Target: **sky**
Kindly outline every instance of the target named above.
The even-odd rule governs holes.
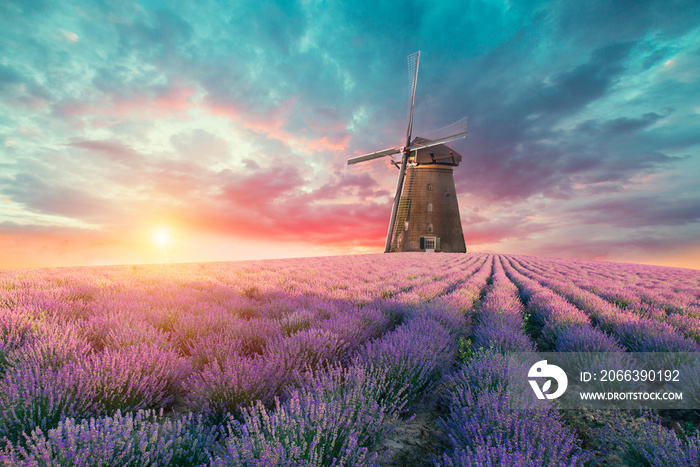
[[[696,1],[365,1],[93,1],[5,0],[0,3],[0,227],[0,268],[233,260],[382,252],[398,172],[391,168],[346,176],[345,163],[349,157],[403,144],[407,120],[408,82],[407,55],[421,50],[413,135],[418,136],[467,116],[469,135],[451,145],[464,159],[454,172],[467,250],[654,264],[700,269],[700,4]]]

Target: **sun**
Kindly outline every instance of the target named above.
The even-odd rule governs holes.
[[[167,247],[171,243],[172,239],[170,232],[166,227],[160,227],[153,231],[152,236],[152,240],[157,247],[163,248]]]

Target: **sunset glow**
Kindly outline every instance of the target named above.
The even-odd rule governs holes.
[[[152,238],[154,244],[160,248],[164,249],[171,244],[172,240],[169,230],[165,227],[160,227],[153,231]]]
[[[551,256],[700,268],[700,55],[700,12],[693,3],[652,1],[621,8],[610,2],[541,1],[524,5],[513,2],[418,2],[410,9],[398,2],[276,2],[267,9],[254,2],[101,2],[78,0],[57,3],[8,0],[0,9],[0,268],[139,263],[231,260],[382,252],[398,173],[393,167],[345,178],[344,163],[349,157],[403,144],[407,120],[406,55],[422,50],[413,136],[420,136],[467,116],[469,134],[452,145],[464,158],[454,175],[467,251]]]

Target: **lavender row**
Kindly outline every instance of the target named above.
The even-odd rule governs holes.
[[[528,269],[514,269],[506,257],[478,255],[378,255],[373,258],[348,258],[347,267],[330,258],[227,265],[183,265],[123,270],[91,269],[92,278],[80,271],[39,271],[40,281],[18,273],[0,275],[0,401],[5,409],[0,428],[17,440],[4,460],[51,459],[54,464],[70,465],[71,456],[103,456],[109,463],[126,465],[141,458],[125,448],[123,457],[112,457],[110,445],[138,446],[149,429],[162,434],[160,443],[198,443],[200,458],[187,449],[190,466],[207,460],[218,465],[249,463],[324,465],[368,465],[382,462],[384,452],[377,447],[412,401],[428,393],[453,362],[458,338],[469,336],[472,318],[481,336],[478,346],[513,350],[515,328],[524,336],[518,289],[534,319],[539,319],[552,344],[577,329],[601,333],[572,315],[576,325],[568,326],[565,315],[578,308],[547,309],[548,301],[565,300],[551,291],[537,301],[525,296],[519,278],[547,288],[533,278],[546,275],[551,262],[528,262]],[[471,395],[445,399],[452,408],[444,430],[457,430],[449,435],[460,440],[442,460],[460,465],[545,464],[579,465],[583,456],[555,413],[512,412],[512,395],[497,391],[483,398],[474,384]],[[148,425],[186,419],[170,415],[166,420],[147,411],[121,416],[124,410],[155,409],[164,407],[233,414],[224,427],[228,437],[222,447],[207,437],[222,434],[210,421],[187,421],[185,431]],[[657,444],[665,450],[646,454],[673,460],[693,453],[693,443],[681,444],[677,453],[664,433],[629,443],[628,452]],[[580,288],[596,276],[574,264],[567,270]],[[495,293],[478,303],[481,290],[492,267]],[[177,464],[155,448],[144,463]],[[498,364],[479,351],[469,362],[492,368]],[[527,425],[527,418],[552,425],[555,439],[548,439],[538,423]],[[453,376],[452,385],[464,388],[471,377]],[[245,376],[257,372],[269,378],[250,383]],[[589,335],[569,341],[570,347],[592,341]],[[227,386],[240,387],[239,396],[226,394]],[[499,337],[493,326],[511,322]],[[542,443],[521,440],[531,431]],[[70,445],[66,455],[61,458],[57,446]],[[618,270],[604,274],[627,281]],[[131,428],[138,415],[148,421]],[[125,361],[137,372],[123,371]],[[431,361],[434,352],[444,357]]]
[[[522,258],[528,258],[549,268],[565,270],[593,277],[602,277],[619,281],[629,285],[633,284],[643,286],[689,292],[697,297],[697,292],[700,285],[700,272],[696,270],[637,264],[614,263],[574,259],[553,258],[518,256]]]
[[[18,310],[35,320],[55,316],[65,319],[76,318],[84,334],[96,351],[106,347],[117,348],[137,343],[146,343],[166,347],[173,343],[183,355],[188,355],[187,341],[220,331],[242,337],[241,353],[261,353],[265,341],[280,335],[289,335],[309,327],[311,322],[328,319],[328,309],[350,308],[354,305],[363,306],[380,298],[387,298],[411,290],[428,298],[443,278],[424,269],[421,275],[411,274],[398,282],[396,271],[384,266],[383,270],[372,271],[371,282],[365,270],[373,261],[351,274],[337,261],[336,268],[326,268],[327,275],[308,277],[302,288],[298,279],[294,284],[296,292],[262,291],[245,285],[246,281],[213,282],[203,283],[191,279],[184,285],[175,277],[158,278],[160,282],[151,277],[143,277],[145,286],[114,280],[104,289],[90,291],[88,285],[79,282],[70,286],[48,287],[44,284],[27,284],[21,289],[6,290],[3,310]],[[336,299],[323,294],[331,288],[319,279],[332,277],[345,283],[344,296]],[[67,273],[60,284],[73,283],[72,275]],[[255,279],[256,284],[268,284],[267,275]],[[448,274],[441,266],[444,261],[435,265],[443,275]],[[315,293],[307,293],[310,286],[316,287]],[[96,277],[95,281],[105,283],[104,278]],[[85,282],[89,276],[85,274],[79,279]],[[405,262],[397,262],[396,266],[405,267]],[[474,261],[478,257],[467,257],[466,261]],[[335,288],[330,295],[342,289]],[[300,273],[290,275],[299,278]]]
[[[429,302],[416,304],[406,322],[391,333],[367,344],[346,368],[337,367],[328,372],[314,372],[310,383],[292,392],[291,397],[283,403],[277,400],[273,411],[260,404],[245,410],[243,422],[233,421],[227,426],[231,436],[226,442],[227,454],[216,460],[215,465],[369,465],[381,460],[386,452],[376,452],[372,455],[368,449],[377,444],[390,431],[397,418],[411,403],[431,390],[455,358],[457,337],[463,335],[468,325],[466,310],[470,309],[489,275],[485,262],[481,260],[478,271],[467,271],[469,279],[449,293]]]
[[[23,445],[10,445],[0,453],[0,463],[5,466],[74,467],[109,465],[131,467],[154,465],[204,466],[211,458],[220,429],[206,424],[201,415],[190,414],[174,418],[165,418],[163,412],[139,411],[134,414],[122,414],[118,411],[113,416],[79,421],[69,417],[61,420],[56,427],[44,431],[39,428],[32,430]]]
[[[679,334],[675,328],[668,324],[639,316],[631,312],[623,310],[600,297],[590,292],[584,290],[567,280],[559,279],[553,274],[540,271],[536,273],[528,269],[537,267],[519,257],[511,257],[511,263],[517,271],[562,295],[578,308],[587,314],[595,325],[605,332],[613,334],[624,346],[631,351],[651,352],[656,351],[700,351],[700,346],[694,341]]]
[[[631,415],[618,412],[598,414],[601,418],[597,423],[603,423],[603,427],[594,429],[589,433],[588,440],[591,449],[598,451],[604,457],[616,456],[629,465],[664,466],[668,465],[691,466],[697,465],[700,458],[700,433],[685,440],[678,437],[675,432],[662,426],[658,419],[649,414],[633,420]],[[592,351],[619,352],[623,350],[611,336],[590,328],[587,317],[560,296],[531,279],[524,276],[511,267],[507,269],[509,274],[520,287],[522,296],[528,301],[528,309],[532,310],[534,318],[544,325],[543,332],[546,341],[554,344],[552,350],[588,352]],[[552,330],[556,330],[557,339],[547,338],[547,334],[551,334]]]
[[[698,305],[700,282],[700,273],[696,270],[663,267],[647,265],[620,264],[610,263],[599,263],[581,260],[565,260],[553,259],[542,259],[547,262],[559,265],[567,265],[573,270],[591,277],[602,277],[613,280],[626,285],[633,285],[661,291],[671,297],[675,295],[679,298],[686,294],[691,301]]]
[[[463,367],[449,378],[447,384],[448,390],[445,401],[450,413],[440,421],[449,450],[435,463],[450,466],[489,466],[564,465],[581,466],[587,458],[582,452],[574,432],[563,424],[556,409],[549,405],[538,408],[520,409],[516,399],[523,396],[512,391],[508,384],[508,353],[533,351],[533,347],[523,330],[523,307],[517,295],[517,288],[506,276],[499,257],[493,257],[492,284],[479,306],[476,318],[478,322],[474,330],[474,346],[480,349],[469,358]]]
[[[597,437],[593,442],[597,448],[613,453],[618,459],[622,459],[627,465],[643,465],[653,467],[665,467],[669,466],[686,467],[695,467],[700,465],[700,430],[688,437],[680,436],[673,430],[663,426],[658,418],[649,412],[643,413],[638,417],[616,411],[611,414],[610,419],[597,433]]]
[[[0,305],[33,308],[37,313],[58,314],[65,316],[86,317],[126,306],[130,310],[141,311],[165,309],[209,312],[212,307],[229,305],[230,300],[233,309],[246,308],[289,296],[312,296],[331,300],[338,299],[360,302],[368,297],[372,299],[389,296],[433,279],[435,275],[431,270],[443,271],[475,258],[469,255],[459,259],[439,257],[428,259],[409,255],[380,261],[375,257],[310,258],[302,260],[285,260],[251,263],[214,263],[198,265],[186,265],[60,269],[0,272]],[[266,309],[259,312],[264,318]]]
[[[657,275],[653,280],[641,278],[638,273],[639,266],[627,265],[628,268],[614,274],[606,271],[602,265],[596,268],[581,262],[548,259],[546,263],[550,263],[549,272],[555,274],[557,269],[567,269],[566,277],[583,289],[596,294],[623,309],[631,311],[641,316],[668,323],[680,330],[684,335],[700,342],[700,286],[684,285],[675,281],[679,276],[688,279],[699,275],[693,271],[675,270],[671,268],[656,268]]]
[[[523,306],[518,297],[517,287],[509,280],[505,274],[499,256],[493,256],[493,270],[491,287],[479,305],[479,311],[477,317],[478,324],[474,328],[473,343],[474,347],[493,348],[501,352],[526,352],[534,350],[532,343],[523,331],[524,327],[523,316]]]
[[[392,428],[401,412],[420,396],[431,389],[455,358],[456,340],[445,327],[434,319],[417,317],[390,334],[364,348],[348,367],[313,373],[309,385],[293,391],[289,399],[282,403],[276,399],[275,408],[271,410],[260,404],[243,410],[243,421],[232,420],[228,425],[230,436],[225,443],[226,453],[215,461],[213,465],[269,466],[294,465],[370,465],[382,460],[388,452],[369,452]]]
[[[514,268],[509,257],[502,256],[507,276],[519,287],[521,299],[527,304],[527,311],[532,321],[541,328],[540,340],[543,345],[543,350],[551,350],[561,352],[621,352],[625,350],[615,338],[592,327],[588,316],[565,299],[550,289],[543,286],[538,282],[523,275]]]
[[[201,346],[199,357],[207,356],[212,360],[201,369],[195,369],[195,359],[186,359],[170,348],[163,349],[153,345],[139,344],[95,352],[72,323],[57,323],[22,321],[23,315],[14,320],[9,339],[5,339],[4,373],[0,379],[0,435],[15,441],[34,427],[51,428],[64,416],[79,417],[108,415],[117,410],[128,411],[149,408],[166,408],[184,402],[194,409],[223,412],[236,410],[238,405],[257,399],[271,400],[301,371],[301,365],[313,366],[323,361],[343,360],[364,342],[385,333],[392,321],[377,309],[364,308],[324,323],[329,329],[303,331],[271,343],[262,354],[254,357],[241,356],[234,351],[227,353],[235,338],[209,343],[209,347]],[[343,329],[349,331],[347,343],[341,339]]]
[[[232,418],[227,424],[228,437],[223,443],[223,452],[214,445],[214,436],[218,430],[202,423],[201,417],[184,432],[172,429],[172,421],[161,429],[154,419],[144,425],[142,413],[121,417],[118,412],[114,417],[78,422],[71,418],[61,421],[56,429],[49,429],[46,436],[41,429],[32,430],[26,446],[11,446],[5,459],[21,464],[44,465],[102,465],[110,462],[116,465],[180,465],[172,459],[174,454],[191,459],[192,463],[206,461],[201,455],[209,456],[212,465],[368,465],[376,463],[385,452],[371,454],[368,450],[390,431],[398,416],[411,402],[433,386],[441,374],[454,358],[456,347],[454,338],[444,326],[430,318],[416,317],[382,339],[364,348],[348,368],[336,367],[312,373],[306,386],[295,390],[285,402],[276,399],[274,408],[270,409],[260,402],[242,411],[242,421]],[[149,442],[147,451],[137,451],[146,436]],[[442,321],[454,321],[453,316]],[[154,439],[153,431],[160,435]]]
[[[92,352],[100,341],[96,338],[85,340],[78,334],[50,332],[45,335],[36,334],[37,323],[45,325],[54,319],[41,320],[31,313],[23,314],[17,309],[4,309],[9,339],[3,339],[3,361],[11,354],[26,360],[34,377],[31,381],[22,381],[23,366],[16,368],[3,382],[6,396],[2,408],[20,413],[6,418],[7,424],[25,429],[35,422],[32,404],[52,403],[55,398],[66,399],[74,415],[101,415],[117,410],[169,407],[182,392],[181,385],[190,389],[182,400],[199,409],[235,410],[236,405],[255,399],[262,399],[269,403],[298,372],[300,362],[312,366],[319,362],[346,358],[366,341],[379,336],[391,326],[391,319],[376,307],[347,306],[316,300],[313,305],[285,316],[280,325],[269,320],[229,320],[233,325],[226,326],[226,313],[200,315],[203,319],[188,323],[184,318],[172,325],[171,336],[175,336],[177,355],[166,339],[138,340],[142,337],[163,336],[163,333],[145,331],[136,319],[125,320],[129,327],[114,319],[107,319],[108,333],[85,333],[89,336],[104,336],[111,345],[101,352]],[[41,388],[35,399],[24,400],[9,398],[24,386]],[[64,349],[67,336],[74,339],[68,345],[82,350],[77,353]],[[56,322],[51,328],[76,329],[70,323]],[[169,364],[158,371],[150,370],[157,362]],[[61,368],[65,360],[77,360],[68,368]],[[434,280],[427,283],[434,294]],[[313,323],[319,325],[313,329],[303,329]],[[325,313],[323,318],[308,308]],[[62,340],[55,343],[53,337],[60,335]],[[191,336],[182,329],[194,331]],[[261,375],[256,380],[250,374]]]
[[[624,309],[658,321],[667,322],[675,327],[688,337],[700,340],[700,287],[684,286],[662,277],[651,283],[645,281],[640,283],[636,281],[636,275],[631,277],[620,274],[612,277],[590,271],[577,270],[573,275],[572,279],[576,285],[595,294]]]
[[[550,403],[534,407],[525,405],[517,400],[524,396],[508,386],[508,371],[512,371],[507,355],[491,350],[480,350],[457,372],[449,377],[448,384],[451,389],[444,401],[449,408],[449,413],[440,424],[445,433],[446,440],[451,449],[436,461],[437,465],[468,467],[525,466],[539,465],[544,466],[583,466],[590,456],[581,450],[580,443],[573,430],[565,425],[556,409]],[[526,373],[528,369],[522,368],[521,372]]]
[[[37,416],[47,413],[47,410],[42,411],[41,408],[49,408],[48,412],[58,415],[62,419],[67,416],[73,416],[82,417],[86,416],[86,411],[96,410],[95,406],[90,406],[89,402],[96,400],[96,398],[86,397],[78,398],[80,403],[76,403],[75,391],[61,391],[56,389],[64,389],[71,386],[71,383],[62,383],[65,385],[51,384],[57,382],[71,379],[63,376],[71,374],[67,372],[63,373],[58,370],[64,370],[58,365],[48,365],[45,371],[39,373],[34,385],[38,393],[34,399],[35,402],[38,402],[39,410],[35,410],[38,413],[20,414],[20,417],[15,417],[15,421],[22,421],[22,415],[25,415],[24,420],[28,418],[30,422],[36,421]],[[160,387],[156,387],[162,379],[157,376],[150,381],[143,381],[143,387],[149,396],[154,396],[157,403],[166,405],[172,402],[172,398],[168,397],[169,391],[163,391],[162,384]],[[133,399],[136,401],[129,409],[138,409],[143,402],[143,398],[136,397],[134,398],[127,394],[121,394],[117,393],[117,395],[126,396],[126,400]],[[48,419],[44,418],[39,420],[38,427],[46,430],[48,426],[56,423],[56,419]],[[155,360],[168,361],[164,359],[162,353],[158,353],[156,348],[149,348],[146,353],[151,353],[155,355]],[[454,322],[454,316],[442,316],[442,321],[447,323]],[[432,335],[424,330],[422,330],[417,334],[421,336]],[[425,354],[420,360],[421,362],[430,361]],[[308,361],[309,355],[305,354],[298,357]],[[315,350],[323,346],[315,345],[310,345],[309,347]],[[429,314],[438,316],[435,309],[431,309]],[[142,373],[146,375],[151,371],[147,368],[144,368]],[[321,356],[317,361],[328,360],[327,356]],[[38,404],[31,405],[30,403],[29,408],[34,409]],[[319,344],[320,340],[318,338],[312,343]],[[321,338],[328,338],[328,335],[316,336]],[[405,357],[401,357],[398,361],[406,361]],[[22,423],[16,424],[15,428],[21,427]],[[425,345],[418,346],[429,349],[431,348]],[[333,352],[334,346],[330,345],[331,353]],[[289,352],[289,348],[282,349],[282,351]],[[254,370],[246,373],[249,374],[255,374]],[[92,354],[87,357],[92,357],[100,354]],[[29,426],[23,426],[25,432]],[[37,365],[37,367],[42,367],[43,363]],[[15,391],[16,394],[22,392],[21,388],[20,391]],[[92,361],[92,358],[87,358],[87,361]],[[177,367],[179,365],[167,365],[169,366]],[[286,378],[280,378],[278,381],[284,380]],[[77,391],[78,394],[82,394],[81,391]],[[287,374],[286,380],[290,379]],[[302,332],[294,334],[304,334]],[[326,350],[330,347],[326,345]],[[244,378],[239,378],[240,382]],[[122,383],[121,388],[125,387]],[[253,399],[247,399],[248,402]],[[371,379],[373,382],[376,378]],[[247,395],[255,398],[250,394]],[[309,360],[313,361],[313,357]],[[107,373],[111,373],[108,369]],[[420,392],[420,388],[416,393]],[[18,400],[13,401],[18,403]],[[26,404],[23,405],[26,409]],[[14,405],[16,409],[17,404]],[[139,360],[137,357],[135,360]],[[142,376],[140,373],[138,376]],[[390,378],[393,380],[396,378]]]

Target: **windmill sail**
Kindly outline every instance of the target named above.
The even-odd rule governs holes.
[[[353,165],[362,162],[368,161],[379,158],[399,153],[401,149],[393,148],[383,150],[352,158],[347,161],[347,165]]]
[[[397,182],[397,186],[393,203],[391,215],[385,243],[385,254],[391,251],[392,238],[394,233],[396,218],[399,207],[401,195],[408,159],[410,152],[404,148],[400,171]],[[406,139],[405,148],[409,147],[411,140],[415,99],[420,55],[420,51],[408,56],[408,60],[410,103],[409,118]]]
[[[412,144],[408,146],[408,150],[411,151],[427,148],[441,144],[443,144],[466,137],[467,133],[467,117],[465,116],[457,122],[442,128],[426,134],[423,142],[417,142],[414,140]]]
[[[409,87],[409,98],[410,106],[406,141],[405,147],[409,146],[411,140],[412,132],[413,118],[418,72],[419,67],[420,51],[408,56]]]
[[[395,174],[397,169],[399,169],[401,158],[382,157],[361,163],[350,165],[346,164],[343,176],[347,179],[357,176],[374,173],[385,174]]]

